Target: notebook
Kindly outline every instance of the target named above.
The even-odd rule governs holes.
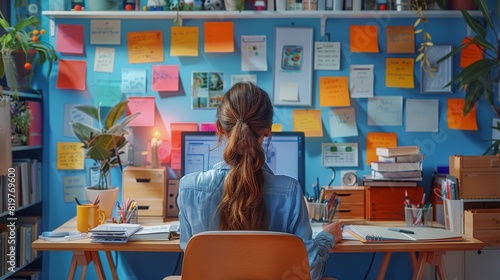
[[[462,241],[463,239],[462,235],[454,232],[439,228],[423,227],[399,227],[397,228],[391,227],[364,225],[350,225],[345,227],[346,230],[363,243],[386,242],[431,242],[440,241],[444,242],[449,241]]]
[[[319,232],[323,231],[323,227],[322,223],[318,223],[312,222],[311,221],[312,235],[313,240],[317,235]],[[344,228],[342,235],[342,240],[359,240],[356,238]]]

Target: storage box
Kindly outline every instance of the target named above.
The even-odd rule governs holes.
[[[500,155],[480,156],[464,156],[456,155],[450,157],[449,161],[450,165],[450,175],[456,177],[458,181],[459,198],[464,199],[483,199],[500,198]]]
[[[465,222],[465,233],[467,236],[471,236],[484,242],[486,246],[500,246],[500,208],[492,208],[490,209],[470,209],[465,211],[464,224]]]
[[[341,199],[338,208],[338,215],[337,213],[339,219],[365,219],[365,191],[363,187],[325,187],[325,197],[328,198],[332,195],[333,192],[336,192],[338,196]]]
[[[137,203],[139,209],[138,214],[139,218],[143,216],[148,216],[163,217],[165,210],[164,208],[167,183],[166,170],[164,167],[160,168],[148,168],[127,166],[123,171],[123,178],[122,182],[123,188],[122,192],[123,200],[124,201],[129,198]]]
[[[365,197],[366,199],[365,216],[367,220],[398,220],[405,221],[405,215],[404,207],[405,197],[405,190],[408,194],[410,203],[415,204],[421,202],[423,194],[423,187],[410,187],[406,188],[402,187],[366,187]]]

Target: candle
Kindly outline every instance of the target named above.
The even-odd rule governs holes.
[[[151,160],[152,168],[158,168],[160,164],[159,165],[158,154],[158,145],[160,145],[162,141],[157,139],[158,135],[159,135],[158,131],[156,131],[154,136],[151,141]]]

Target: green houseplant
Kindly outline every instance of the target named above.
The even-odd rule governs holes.
[[[49,77],[52,69],[53,63],[57,60],[57,56],[53,46],[40,40],[40,36],[46,34],[44,29],[39,30],[35,28],[40,27],[40,22],[39,18],[32,16],[22,19],[13,26],[5,19],[4,15],[0,11],[0,25],[6,33],[0,37],[0,55],[3,59],[0,62],[0,78],[6,76],[8,85],[15,92],[20,88],[29,88],[31,84],[31,78],[34,74],[33,69],[35,65],[40,65],[46,62],[48,63],[48,70],[47,77]],[[35,29],[29,31],[26,30],[31,27]]]

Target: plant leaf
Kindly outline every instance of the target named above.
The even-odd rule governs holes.
[[[124,100],[117,104],[113,107],[111,109],[108,113],[105,119],[104,124],[104,128],[106,131],[114,125],[119,119],[123,114],[125,112],[128,101],[129,100]]]
[[[98,112],[98,108],[94,107],[96,106],[88,105],[78,105],[73,107],[78,110],[79,110],[84,113],[93,118],[94,120],[99,121]]]
[[[130,115],[124,118],[123,121],[115,125],[108,129],[107,133],[118,134],[126,134],[127,132],[125,129],[125,128],[130,121],[131,121],[141,114],[141,112],[137,112],[135,113]]]
[[[464,10],[461,10],[462,16],[463,14],[464,19],[469,27],[477,34],[483,37],[487,36],[486,35],[486,29],[485,27],[481,25],[481,23],[470,15],[468,11]]]
[[[94,137],[94,136],[99,134],[100,132],[99,130],[93,127],[83,123],[79,122],[72,122],[70,123],[73,129],[73,131],[79,140],[83,143],[85,149],[86,147],[87,149],[89,141]]]
[[[495,29],[491,16],[489,9],[487,6],[485,1],[480,0],[476,0],[473,2],[475,2],[482,14],[486,22],[489,26],[491,29]],[[496,1],[497,3],[498,5],[498,1]]]

